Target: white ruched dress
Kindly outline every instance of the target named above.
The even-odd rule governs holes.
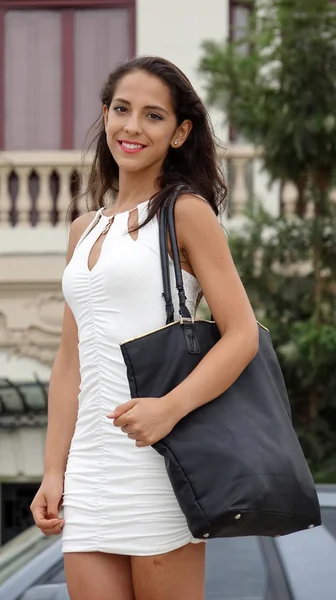
[[[151,447],[139,448],[106,416],[118,405],[130,400],[130,392],[124,363],[119,343],[165,325],[166,320],[161,275],[158,221],[156,217],[138,231],[138,236],[135,241],[128,232],[128,212],[117,214],[109,231],[104,237],[99,258],[90,272],[88,265],[90,251],[108,222],[108,218],[99,209],[93,222],[83,234],[64,273],[62,283],[64,297],[72,311],[78,327],[80,371],[81,378],[78,415],[66,467],[63,504],[65,523],[62,536],[62,552],[79,552],[96,551],[128,555],[155,555],[171,551],[191,542],[200,542],[192,537],[183,514],[177,502],[165,469],[164,459]],[[200,290],[197,280],[190,274],[183,271],[188,307],[193,315]],[[138,219],[140,224],[147,215],[148,201],[138,205]],[[172,261],[170,261],[172,289],[176,311],[178,307]]]

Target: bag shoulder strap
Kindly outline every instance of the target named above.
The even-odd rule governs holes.
[[[184,287],[180,258],[175,225],[175,215],[174,211],[177,197],[175,197],[172,203],[168,207],[168,228],[172,252],[174,267],[175,274],[176,286],[178,292],[179,300],[179,310],[181,317],[189,319],[192,317],[186,305],[186,297]]]
[[[185,190],[186,185],[179,185],[172,193],[165,204],[161,209],[160,214],[160,225],[159,230],[161,263],[162,271],[163,286],[164,290],[163,295],[165,299],[167,319],[167,323],[174,321],[174,311],[171,293],[169,263],[169,258],[167,240],[167,229],[171,245],[176,287],[178,293],[179,303],[179,312],[181,317],[187,319],[191,319],[191,315],[186,305],[186,297],[184,287],[178,246],[176,234],[174,212],[175,205],[178,198]]]
[[[159,234],[160,256],[163,285],[163,295],[165,302],[165,307],[167,319],[166,320],[166,325],[174,321],[174,308],[172,298],[170,278],[169,261],[167,238],[167,211],[166,207],[161,207],[159,215]]]

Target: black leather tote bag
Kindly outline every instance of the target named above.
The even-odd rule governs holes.
[[[291,421],[290,406],[282,374],[268,331],[259,324],[259,351],[237,380],[222,395],[184,417],[165,438],[154,444],[154,449],[164,457],[167,471],[174,491],[192,534],[197,538],[227,537],[255,535],[266,536],[278,536],[321,525],[320,508],[313,480]],[[186,304],[174,222],[174,204],[179,194],[178,190],[170,199],[169,205],[160,211],[160,242],[164,295],[166,304],[167,322],[162,328],[121,344],[132,397],[161,397],[169,392],[187,377],[221,336],[214,321],[192,320]],[[180,319],[175,321],[170,285],[167,245],[167,221],[171,242],[179,301]]]

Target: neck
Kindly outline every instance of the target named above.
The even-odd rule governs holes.
[[[120,169],[119,174],[119,192],[116,200],[114,206],[119,210],[132,208],[143,202],[149,200],[158,190],[155,184],[155,182],[160,172],[156,165],[156,168],[147,169],[142,172],[135,172],[125,171]]]

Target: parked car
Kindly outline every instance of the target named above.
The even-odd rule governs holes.
[[[313,530],[305,531],[276,539],[256,537],[219,539],[209,540],[207,550],[206,575],[206,600],[336,600],[336,486],[317,486],[322,512],[323,525]],[[20,568],[7,564],[8,576],[0,587],[0,600],[69,600],[65,582],[60,540],[43,538],[45,547],[36,552],[30,547],[29,559],[25,562],[22,555],[16,558]]]

